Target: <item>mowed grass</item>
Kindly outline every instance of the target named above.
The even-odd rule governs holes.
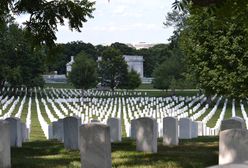
[[[158,139],[158,153],[154,154],[141,152],[136,152],[136,146],[135,141],[130,139],[126,138],[120,143],[112,143],[112,167],[125,168],[192,168],[190,167],[198,168],[202,168],[207,166],[214,165],[218,163],[218,137],[201,137],[191,140],[180,140],[180,146],[172,146],[170,147],[162,145],[162,139]],[[24,144],[22,148],[12,148],[12,167],[15,168],[80,168],[80,151],[66,150],[64,149],[63,144],[56,141],[39,141],[35,140]]]

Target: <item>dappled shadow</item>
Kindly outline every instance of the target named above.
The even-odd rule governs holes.
[[[167,167],[188,168],[192,167],[197,168],[205,167],[218,164],[218,137],[200,137],[192,140],[180,140],[179,145],[177,146],[162,146],[162,139],[158,139],[158,153],[154,154],[141,152],[136,152],[136,141],[128,138],[123,138],[122,142],[116,143],[111,143],[112,149],[112,167],[124,167],[128,168],[141,167],[147,167],[165,168]],[[22,148],[12,148],[11,155],[12,163],[12,167],[15,168],[64,168],[68,167],[73,168],[78,168],[81,166],[80,161],[80,152],[77,150],[65,150],[63,144],[56,141],[31,141],[33,142],[24,143]]]
[[[182,168],[194,167],[198,168],[205,167],[213,165],[218,164],[218,137],[201,137],[191,140],[180,140],[180,145],[176,146],[162,146],[162,139],[159,139],[158,144],[158,153],[154,154],[150,153],[138,152],[135,151],[135,141],[129,139],[124,141],[127,143],[120,145],[122,146],[117,146],[117,144],[112,144],[112,157],[113,167],[164,167],[162,168],[171,167],[184,167]]]
[[[52,167],[67,167],[75,162],[80,162],[80,155],[79,151],[74,150],[65,150],[63,144],[58,142],[59,141],[31,141],[33,142],[24,143],[22,148],[12,148],[11,151],[11,156],[12,168],[29,168],[33,167],[37,168]],[[80,163],[79,166],[80,168]]]

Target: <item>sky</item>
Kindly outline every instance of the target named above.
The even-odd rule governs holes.
[[[136,44],[140,42],[153,43],[168,43],[168,38],[172,35],[173,29],[172,27],[169,28],[164,26],[163,23],[165,19],[166,14],[172,10],[171,7],[174,0],[110,0],[110,2],[107,0],[96,0],[95,9],[93,13],[94,18],[88,20],[84,25],[80,32],[74,31],[73,32],[66,26],[59,26],[56,34],[57,38],[57,43],[65,43],[73,41],[80,41],[87,42],[91,43],[95,45],[100,44],[110,44],[116,42]],[[19,21],[25,20],[25,17],[19,19]]]

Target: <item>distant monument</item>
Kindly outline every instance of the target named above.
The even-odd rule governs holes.
[[[151,79],[149,78],[145,78],[144,75],[144,66],[143,68],[144,61],[143,56],[135,55],[123,55],[124,59],[127,63],[128,66],[128,70],[131,71],[132,69],[136,71],[139,74],[142,81],[142,83],[151,83]],[[74,56],[71,56],[71,61],[66,64],[66,71],[67,77],[70,72],[71,72],[73,63],[74,63]],[[98,57],[98,61],[101,61],[102,59],[102,57]]]
[[[136,71],[140,76],[140,77],[142,80],[144,76],[143,73],[143,63],[144,61],[143,56],[133,55],[123,55],[124,58],[128,65],[128,70],[131,71],[132,69]],[[71,73],[73,62],[74,64],[74,58],[75,57],[71,56],[71,61],[66,64],[67,75],[68,75],[70,71]],[[103,59],[100,57],[98,57],[98,61],[100,61]]]
[[[141,79],[144,77],[143,72],[143,63],[144,61],[143,56],[133,55],[123,55],[124,58],[128,65],[128,70],[131,71],[132,69],[136,71],[139,74]]]
[[[70,71],[71,73],[73,62],[74,64],[74,56],[71,56],[71,61],[66,64],[66,71],[67,77],[69,74]]]

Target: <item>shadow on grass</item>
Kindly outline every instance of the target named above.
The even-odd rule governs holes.
[[[154,154],[150,153],[136,152],[136,146],[135,141],[124,137],[122,143],[112,143],[112,163],[113,167],[126,168],[132,168],[136,167],[145,168],[164,168],[168,167],[185,168],[199,168],[217,164],[218,162],[218,137],[201,137],[191,140],[180,140],[180,145],[176,146],[162,146],[162,139],[158,139],[158,153]],[[80,155],[79,151],[75,151],[65,150],[63,144],[56,141],[32,141],[24,144],[22,148],[12,148],[12,167],[15,168],[80,168]]]
[[[75,151],[65,150],[63,144],[58,142],[59,141],[31,141],[33,142],[24,143],[22,148],[11,148],[12,166],[14,168],[50,168],[75,167],[80,167],[80,155],[79,151]],[[76,161],[76,166],[72,166],[74,165]]]
[[[180,145],[176,146],[162,146],[162,139],[159,139],[158,144],[158,153],[154,154],[150,153],[136,152],[135,149],[136,149],[135,142],[129,139],[124,139],[125,143],[119,144],[112,144],[112,157],[113,167],[150,167],[162,168],[171,167],[169,168],[175,167],[180,168],[178,167],[187,168],[199,168],[214,165],[218,163],[218,137],[200,137],[195,139],[189,140],[180,140]]]

